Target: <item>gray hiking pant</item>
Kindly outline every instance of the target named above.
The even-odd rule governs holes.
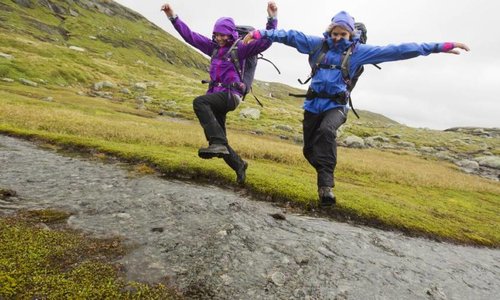
[[[240,102],[238,96],[224,92],[220,92],[218,93],[208,94],[195,98],[193,102],[193,108],[195,113],[198,118],[201,125],[203,127],[206,138],[209,144],[225,144],[230,154],[223,157],[224,161],[234,170],[237,171],[243,164],[241,157],[229,146],[226,134],[226,129],[225,125],[227,113],[236,109]]]
[[[347,111],[342,107],[326,111],[320,114],[316,114],[306,111],[304,112],[303,129],[304,142],[303,153],[308,162],[316,169],[317,175],[317,183],[318,187],[334,187],[334,172],[337,161],[337,145],[336,140],[337,134],[337,130],[346,120]]]

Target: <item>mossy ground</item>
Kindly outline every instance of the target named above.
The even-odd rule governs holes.
[[[120,266],[114,262],[126,251],[119,239],[97,239],[86,236],[81,233],[67,229],[64,224],[70,214],[64,212],[51,210],[39,210],[37,211],[21,211],[16,215],[0,218],[0,286],[0,299],[180,299],[177,294],[162,284],[151,285],[135,282],[128,282],[122,279]]]

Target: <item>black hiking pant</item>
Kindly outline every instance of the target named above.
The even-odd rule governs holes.
[[[226,121],[226,114],[231,111],[235,110],[240,101],[237,97],[231,93],[225,92],[220,92],[218,93],[208,94],[195,98],[193,102],[193,109],[202,127],[203,127],[206,138],[209,144],[222,144],[226,146],[229,152],[229,155],[225,155],[223,159],[232,169],[236,171],[243,165],[243,161],[239,155],[229,146],[226,134],[226,129],[225,125]]]
[[[346,120],[346,112],[344,108],[340,107],[316,114],[306,111],[304,112],[303,129],[304,142],[303,153],[308,162],[316,169],[317,175],[317,183],[318,187],[334,187],[334,172],[337,161],[337,145],[336,140],[337,134],[337,130]]]

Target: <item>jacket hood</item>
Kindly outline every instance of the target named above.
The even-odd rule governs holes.
[[[216,22],[214,26],[213,33],[218,33],[232,36],[233,41],[237,40],[238,38],[238,32],[237,34],[235,23],[233,19],[229,17],[220,17]]]
[[[340,26],[346,30],[347,30],[352,33],[355,32],[355,25],[354,18],[344,11],[342,11],[338,13],[331,19],[331,22],[330,27],[332,28],[336,26]]]

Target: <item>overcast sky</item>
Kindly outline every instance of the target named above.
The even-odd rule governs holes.
[[[365,23],[368,29],[368,43],[374,45],[396,44],[406,42],[439,42],[454,41],[466,43],[472,50],[459,55],[434,54],[409,60],[381,64],[382,71],[368,65],[352,94],[355,108],[367,110],[380,113],[408,126],[441,129],[460,126],[500,127],[500,22],[496,21],[500,10],[500,2],[492,0],[421,0],[417,1],[383,0],[376,1],[370,0],[330,1],[314,0],[301,1],[289,0],[276,0],[278,7],[278,28],[299,30],[310,35],[321,35],[333,16],[340,10],[346,10],[359,21]],[[251,25],[260,29],[265,27],[267,0],[173,0],[169,2],[160,0],[114,0],[134,10],[176,37],[181,39],[160,8],[165,3],[170,3],[178,15],[195,31],[211,37],[214,21],[222,16],[232,16],[237,24]],[[310,71],[307,61],[307,55],[300,54],[295,49],[276,43],[263,54],[275,63],[283,73],[279,76],[272,66],[263,61],[258,64],[256,78],[263,81],[279,82],[306,89],[297,82],[297,78],[305,79]]]

